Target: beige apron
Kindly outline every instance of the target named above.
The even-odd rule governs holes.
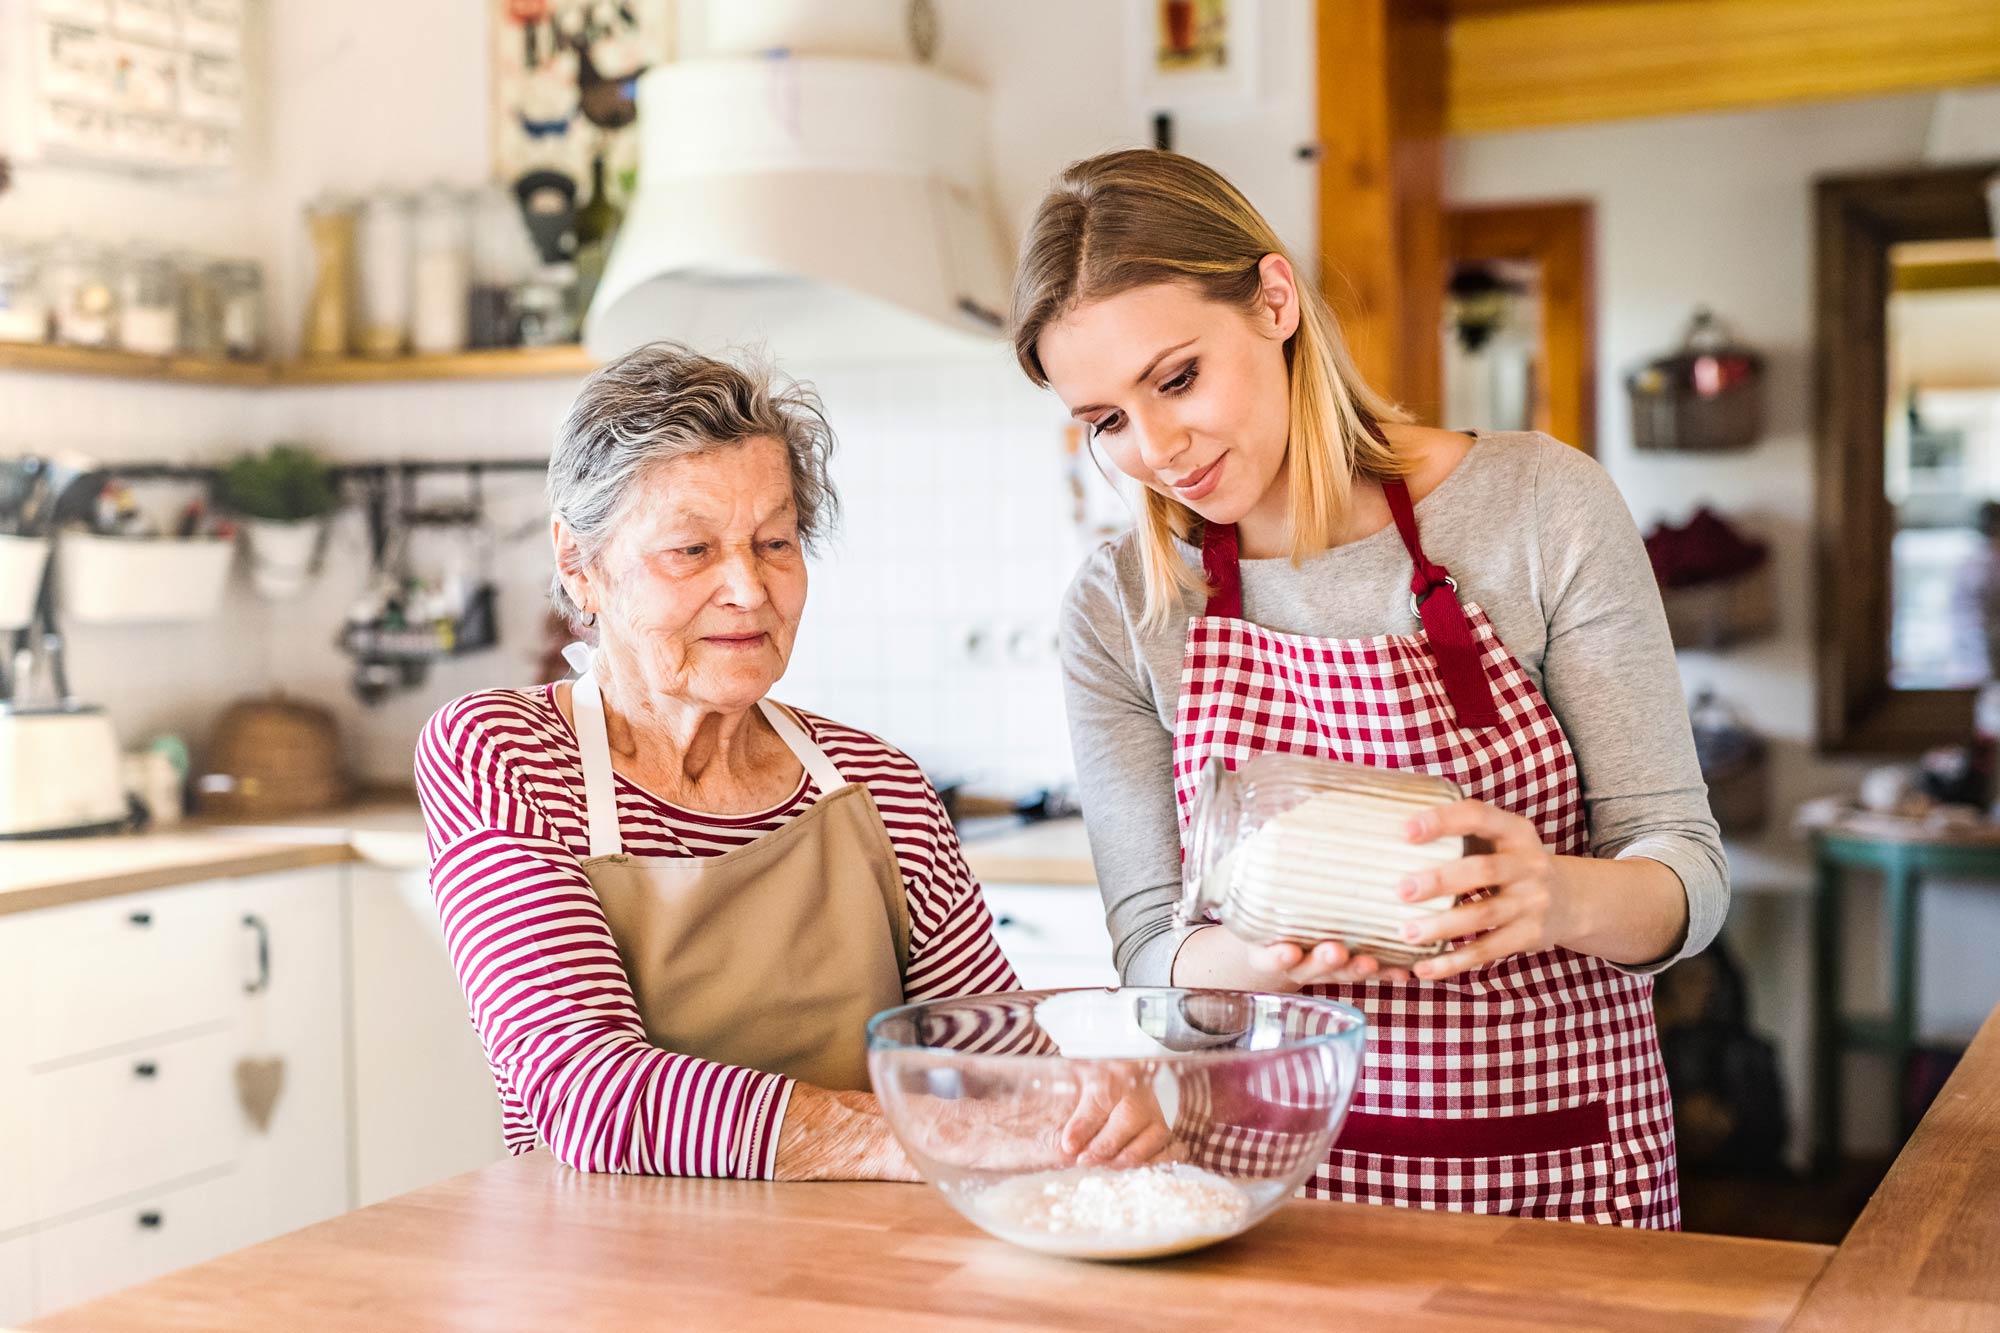
[[[652,1044],[717,1062],[782,1074],[831,1089],[867,1090],[864,1026],[873,1013],[902,1003],[910,933],[907,899],[895,850],[867,787],[847,782],[789,712],[766,698],[758,707],[818,785],[821,797],[786,824],[753,842],[715,856],[637,857],[624,854],[617,821],[614,780],[600,690],[588,671],[573,685],[573,710],[582,758],[591,851],[582,866],[603,907]]]

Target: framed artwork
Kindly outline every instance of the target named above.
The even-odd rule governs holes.
[[[599,161],[608,195],[622,207],[629,201],[638,171],[636,83],[648,68],[673,57],[674,17],[672,0],[490,0],[492,17],[493,168],[496,181],[512,186],[533,173],[552,173],[571,182],[577,207],[589,201]]]
[[[1259,0],[1128,0],[1129,81],[1132,98],[1148,111],[1229,113],[1253,110],[1257,102],[1255,73],[1260,37]]]

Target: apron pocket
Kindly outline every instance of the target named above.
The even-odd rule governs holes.
[[[1600,1099],[1555,1111],[1514,1115],[1456,1118],[1404,1116],[1350,1112],[1333,1146],[1338,1151],[1391,1156],[1442,1159],[1520,1156],[1607,1145],[1611,1139],[1607,1104]]]

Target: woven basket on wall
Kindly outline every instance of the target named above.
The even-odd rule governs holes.
[[[1635,448],[1648,451],[1713,452],[1743,449],[1755,443],[1763,432],[1764,360],[1757,352],[1734,342],[1706,309],[1696,311],[1679,351],[1652,361],[1626,378]]]

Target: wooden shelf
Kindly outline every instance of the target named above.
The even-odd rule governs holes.
[[[0,369],[163,381],[188,384],[257,387],[272,383],[272,369],[267,363],[178,356],[161,357],[104,348],[35,344],[0,343]]]
[[[542,378],[583,376],[597,365],[579,344],[542,348],[504,348],[439,355],[414,355],[388,359],[350,357],[268,364],[193,357],[155,357],[111,349],[50,345],[0,343],[0,369],[208,385],[252,387]]]
[[[285,363],[276,368],[276,381],[287,384],[340,384],[409,381],[468,380],[580,376],[595,368],[596,363],[579,344],[540,348],[504,348],[431,355],[413,355],[384,359],[352,357],[302,360]]]

